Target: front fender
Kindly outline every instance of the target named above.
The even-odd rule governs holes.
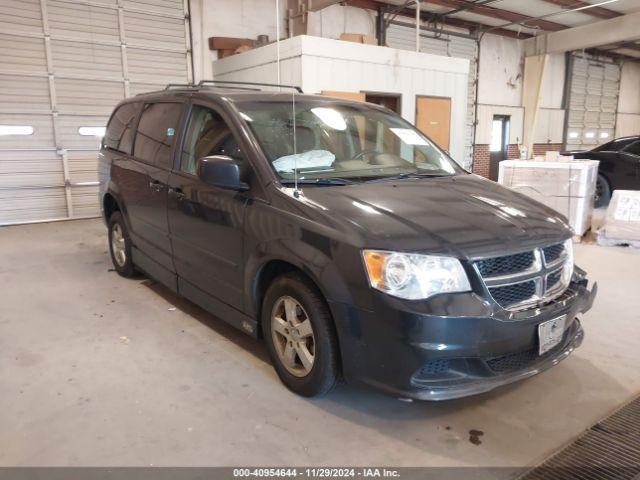
[[[329,303],[338,302],[351,303],[352,298],[350,290],[342,273],[338,269],[336,260],[331,252],[326,252],[304,240],[288,238],[268,241],[259,244],[248,254],[245,264],[245,303],[249,315],[257,317],[260,305],[258,283],[264,267],[273,261],[285,262],[292,265],[306,274],[316,285]]]

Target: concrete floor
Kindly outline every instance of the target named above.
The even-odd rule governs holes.
[[[477,397],[443,403],[407,403],[356,387],[342,386],[324,399],[310,400],[291,395],[279,382],[266,357],[265,347],[145,278],[126,280],[110,270],[105,229],[99,220],[92,220],[0,228],[0,465],[272,465],[519,466],[535,464],[640,390],[640,296],[638,292],[640,253],[631,249],[577,245],[576,260],[601,287],[594,309],[582,319],[587,334],[583,345],[573,356],[550,371],[529,380]],[[483,430],[480,446],[469,442],[469,430]]]

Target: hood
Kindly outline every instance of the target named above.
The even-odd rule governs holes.
[[[571,231],[564,218],[553,210],[523,195],[475,175],[457,175],[459,176],[396,180],[340,186],[302,186],[303,195],[297,200],[325,215],[328,223],[339,223],[348,228],[355,229],[363,247],[446,254],[469,259],[510,253],[561,241],[571,236]]]

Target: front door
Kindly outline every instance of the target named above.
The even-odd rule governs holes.
[[[489,178],[497,182],[499,173],[499,163],[508,158],[509,132],[509,116],[499,115],[494,115],[492,125],[491,142],[489,150],[490,150],[490,165]]]
[[[197,159],[213,155],[227,155],[239,163],[242,172],[249,168],[239,147],[234,134],[222,115],[214,108],[200,104],[193,104],[180,153],[179,165],[171,175],[168,214],[176,270],[180,278],[202,291],[238,309],[242,309],[243,279],[243,219],[248,196],[243,193],[215,187],[202,182],[196,175]]]

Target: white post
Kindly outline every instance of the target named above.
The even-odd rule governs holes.
[[[277,84],[281,86],[281,81],[280,58],[280,0],[275,0],[276,4],[276,47],[277,57],[276,61],[277,67]],[[277,88],[280,90],[280,87]]]
[[[420,0],[416,0],[416,16],[415,20],[416,24],[415,36],[416,48],[416,52],[420,52]]]

